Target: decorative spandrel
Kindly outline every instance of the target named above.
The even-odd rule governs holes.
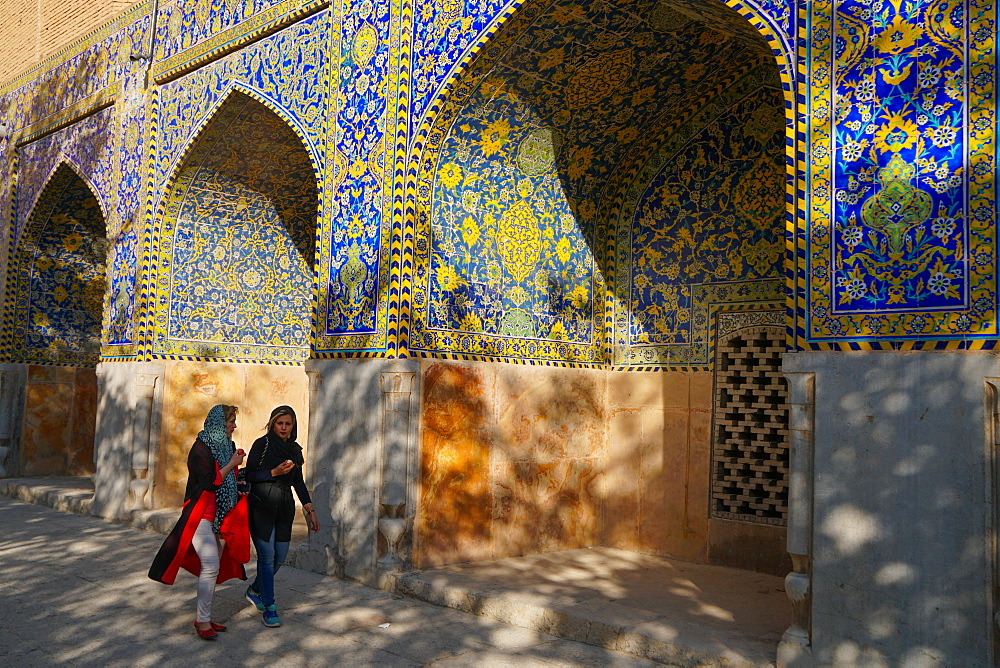
[[[805,311],[804,345],[857,341],[888,342],[906,339],[933,342],[955,339],[986,341],[996,336],[996,75],[995,71],[996,9],[994,2],[966,4],[940,0],[905,5],[854,0],[834,4],[825,0],[811,4],[809,44],[809,230],[804,239],[808,302]]]

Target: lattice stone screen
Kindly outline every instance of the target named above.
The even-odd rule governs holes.
[[[716,353],[712,493],[711,516],[719,518],[783,526],[787,523],[788,486],[788,398],[786,382],[780,371],[785,334],[784,327],[753,326],[725,335],[718,343]]]

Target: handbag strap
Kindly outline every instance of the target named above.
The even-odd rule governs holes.
[[[269,437],[265,434],[265,444],[260,460],[260,465],[264,465],[264,462],[269,444]]]

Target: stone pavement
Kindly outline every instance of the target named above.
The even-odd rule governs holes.
[[[287,666],[370,665],[386,666],[585,665],[637,666],[654,664],[616,652],[553,637],[408,598],[397,598],[371,588],[291,568],[278,574],[282,628],[263,628],[258,613],[243,598],[245,584],[234,580],[217,587],[213,610],[216,620],[230,625],[217,641],[203,641],[193,633],[196,579],[184,572],[173,587],[148,580],[145,571],[163,536],[83,516],[68,514],[3,498],[0,502],[0,592],[4,612],[0,617],[0,664],[7,666],[66,666],[277,665]]]
[[[230,630],[211,643],[198,639],[192,630],[195,578],[183,572],[173,588],[148,580],[144,574],[163,537],[137,528],[163,533],[176,521],[176,509],[133,513],[132,529],[94,518],[58,513],[37,505],[87,515],[92,491],[87,478],[0,479],[0,494],[36,505],[0,499],[0,591],[6,614],[0,616],[0,665],[126,665],[212,663],[235,666],[259,661],[262,652],[285,665],[432,665],[501,666],[514,665],[615,666],[619,665],[756,666],[772,664],[780,637],[791,616],[780,577],[679,562],[604,547],[445,567],[400,575],[395,596],[356,584],[287,567],[279,574],[279,606],[285,626],[267,630],[242,595],[244,587],[233,581],[219,586],[214,607],[217,620],[230,623]]]

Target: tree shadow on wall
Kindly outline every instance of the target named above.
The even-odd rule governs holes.
[[[897,661],[902,664],[931,659],[942,665],[977,663],[993,651],[987,627],[997,603],[990,584],[997,559],[994,543],[997,471],[995,447],[982,448],[984,429],[988,439],[995,430],[996,390],[983,383],[982,359],[947,353],[901,353],[887,352],[845,354],[816,370],[813,535],[813,623],[826,625],[820,662],[865,664]],[[928,631],[947,628],[945,635]]]

